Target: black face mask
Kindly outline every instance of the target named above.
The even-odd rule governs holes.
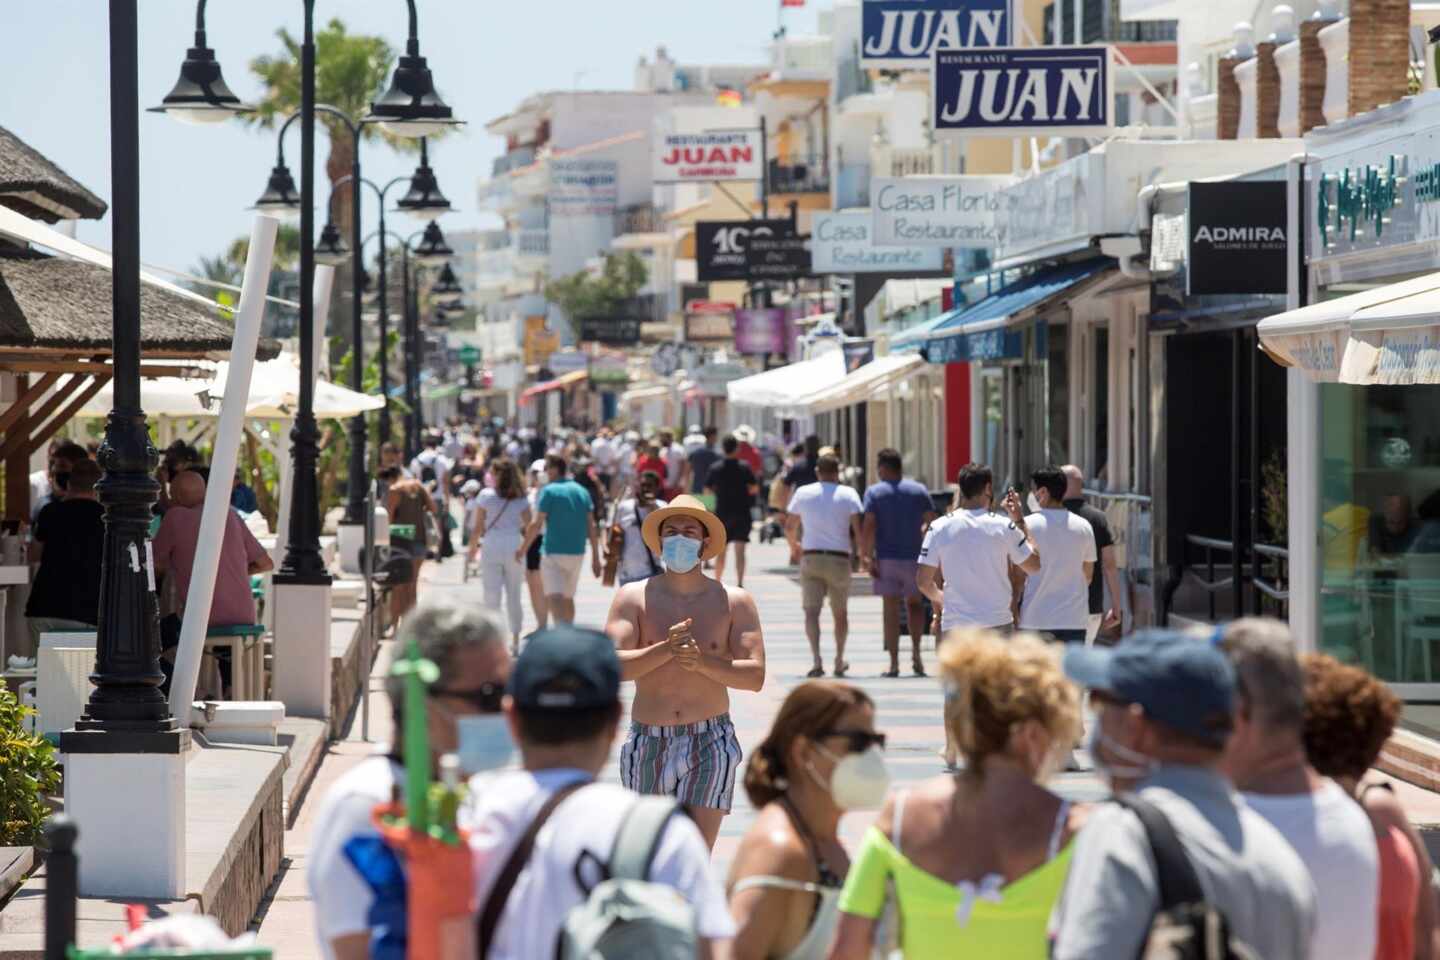
[[[63,491],[67,489],[70,476],[70,471],[56,471],[53,476],[53,484],[56,489]]]

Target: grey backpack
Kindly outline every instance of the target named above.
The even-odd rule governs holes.
[[[586,850],[574,866],[574,877],[587,899],[567,913],[558,935],[554,955],[559,960],[615,960],[622,957],[664,960],[693,960],[698,949],[694,909],[675,888],[648,880],[649,868],[666,825],[680,807],[672,797],[639,797],[623,816],[609,862],[603,865]],[[538,813],[503,868],[479,918],[479,957],[486,958],[510,891],[529,858],[539,829],[563,800],[585,784],[577,783],[554,793]],[[588,861],[603,878],[592,886],[583,879]]]

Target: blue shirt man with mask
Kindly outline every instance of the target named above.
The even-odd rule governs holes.
[[[861,541],[861,558],[871,573],[873,593],[882,597],[885,648],[891,659],[886,677],[899,677],[900,608],[903,601],[912,644],[912,668],[916,676],[925,676],[921,653],[924,619],[922,596],[917,583],[918,561],[926,529],[937,515],[928,489],[915,480],[904,478],[902,457],[898,451],[886,447],[877,454],[879,481],[864,491]]]

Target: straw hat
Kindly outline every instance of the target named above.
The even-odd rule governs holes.
[[[747,425],[739,425],[732,431],[737,440],[741,442],[753,444],[756,438],[756,433],[754,429]]]
[[[642,527],[642,538],[652,553],[659,555],[662,551],[660,529],[666,519],[676,516],[688,516],[700,521],[706,528],[708,546],[702,550],[701,561],[711,560],[723,552],[727,542],[725,527],[718,517],[707,509],[701,501],[690,495],[680,495],[671,500],[668,506],[654,511],[647,516]]]

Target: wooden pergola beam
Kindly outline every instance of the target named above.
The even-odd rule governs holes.
[[[13,454],[23,452],[29,445],[29,441],[39,426],[58,408],[77,391],[87,378],[79,375],[72,375],[64,384],[57,388],[39,409],[8,435],[0,449],[0,460],[6,459]]]
[[[105,376],[110,376],[111,368],[109,364],[78,361],[44,361],[24,362],[0,360],[0,372],[19,373],[71,374]],[[141,376],[146,378],[173,377],[188,379],[203,379],[211,373],[198,367],[175,364],[152,364],[141,366]]]
[[[31,456],[68,422],[73,418],[75,414],[111,380],[110,374],[103,374],[95,377],[85,388],[51,420],[31,437],[25,448],[25,454],[27,458]]]
[[[41,378],[22,393],[0,416],[0,432],[9,432],[13,424],[28,411],[29,407],[52,386],[60,377],[60,373],[50,373]]]

